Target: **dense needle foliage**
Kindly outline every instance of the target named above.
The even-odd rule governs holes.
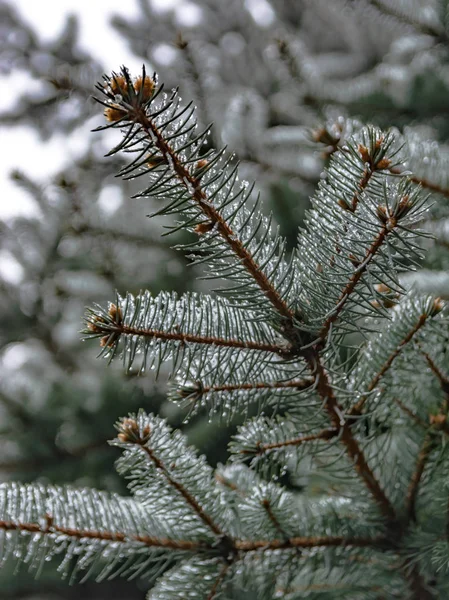
[[[240,179],[235,157],[211,147],[209,129],[197,128],[194,106],[182,103],[176,91],[167,91],[144,72],[134,79],[124,67],[97,86],[108,128],[121,130],[121,140],[111,153],[129,153],[120,175],[141,182],[140,198],[155,197],[160,206],[152,216],[170,215],[172,232],[189,231],[185,252],[217,289],[209,294],[120,293],[106,306],[93,306],[87,313],[85,334],[99,339],[105,358],[123,357],[125,371],[156,372],[170,363],[170,398],[185,409],[186,419],[206,413],[229,421],[240,415],[242,423],[230,444],[229,462],[213,470],[162,418],[141,411],[120,420],[115,445],[124,450],[117,469],[129,482],[130,497],[71,487],[7,483],[0,487],[0,527],[3,537],[3,559],[24,562],[38,574],[47,560],[60,560],[59,570],[73,581],[120,576],[147,578],[150,599],[279,598],[444,598],[449,591],[446,483],[449,385],[446,354],[448,331],[443,300],[410,289],[410,281],[428,246],[428,210],[433,200],[446,194],[446,149],[408,136],[351,121],[329,124],[313,133],[314,142],[321,145],[330,163],[316,191],[293,253],[262,206],[252,184]]]

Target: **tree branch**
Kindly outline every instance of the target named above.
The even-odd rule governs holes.
[[[200,388],[199,393],[204,394],[222,392],[229,392],[241,390],[280,389],[290,389],[304,390],[313,386],[314,380],[310,378],[306,378],[302,379],[283,382],[276,381],[270,382],[243,383],[217,386],[205,386]]]
[[[400,399],[395,397],[393,400],[415,423],[426,430],[427,430],[428,426],[428,425],[407,407]]]
[[[112,345],[117,342],[122,335],[127,335],[164,340],[165,341],[178,341],[184,343],[192,343],[206,345],[211,345],[244,349],[263,351],[276,354],[283,356],[288,353],[288,349],[283,348],[274,344],[266,344],[250,341],[244,341],[233,339],[227,339],[216,337],[210,337],[178,332],[170,332],[140,328],[129,326],[122,323],[104,323],[99,318],[95,319],[95,316],[88,318],[88,326],[91,325],[89,333],[96,334],[97,337],[102,336],[102,345]]]
[[[4,521],[0,521],[0,529],[7,531],[12,531],[17,530],[22,532],[46,534],[47,535],[58,533],[64,534],[68,537],[80,539],[85,538],[104,541],[110,541],[116,543],[127,543],[136,542],[149,547],[166,548],[176,550],[197,551],[203,548],[208,547],[201,543],[184,540],[174,540],[166,538],[158,538],[150,536],[134,535],[130,535],[120,532],[98,531],[64,527],[55,525],[52,521],[52,516],[46,515],[46,525],[42,527],[39,523],[35,523]]]
[[[338,429],[325,429],[317,433],[298,437],[281,442],[277,442],[266,444],[259,443],[257,446],[257,450],[256,454],[261,455],[271,450],[281,449],[290,446],[299,446],[309,441],[320,440],[328,440],[338,435]],[[246,450],[241,450],[239,454],[254,454],[252,451]]]
[[[207,598],[207,600],[214,600],[225,578],[227,573],[230,568],[230,563],[225,563],[222,568],[212,588],[210,593]]]
[[[339,405],[330,382],[319,355],[316,353],[308,358],[308,362],[317,379],[317,390],[322,399],[325,401],[325,407],[334,426],[338,433],[340,440],[345,447],[347,454],[351,460],[357,473],[363,481],[375,500],[384,516],[392,522],[396,516],[393,506],[386,496],[365,458],[363,451],[352,433],[350,421],[344,419],[344,414],[342,409]]]
[[[334,310],[328,317],[323,324],[318,336],[322,339],[325,339],[332,324],[338,317],[356,286],[366,271],[368,266],[387,237],[390,231],[385,225],[379,233],[367,251],[364,258],[349,280],[347,284],[341,293]]]
[[[164,476],[170,485],[180,493],[187,503],[208,528],[217,536],[224,536],[223,532],[220,528],[204,510],[202,506],[198,502],[183,485],[173,478],[164,464],[156,455],[152,449],[140,442],[140,447],[146,454],[154,465]]]
[[[413,20],[413,18],[406,13],[386,5],[379,0],[370,0],[370,3],[381,12],[387,15],[391,16],[404,23],[411,26],[420,33],[434,37],[437,41],[445,44],[449,43],[449,38],[443,29],[439,30],[427,24]]]
[[[416,501],[419,488],[423,473],[432,449],[432,436],[428,433],[425,437],[415,465],[415,470],[412,476],[409,486],[406,498],[406,506],[407,524],[411,521],[416,521]]]
[[[200,181],[181,162],[176,152],[165,139],[155,124],[146,114],[142,107],[137,107],[133,112],[133,118],[141,127],[162,154],[167,164],[171,163],[173,169],[182,185],[193,190],[192,199],[200,208],[209,221],[214,224],[217,231],[238,258],[276,310],[283,316],[292,321],[293,313],[278,293],[242,242],[221,215],[209,201],[207,196],[201,186]]]
[[[342,536],[317,536],[315,537],[295,537],[284,540],[265,540],[243,541],[236,541],[235,546],[237,550],[244,551],[271,550],[277,549],[300,548],[313,548],[334,546],[347,547],[351,546],[358,547],[382,547],[386,541],[384,537],[370,538],[357,537],[351,538],[346,538]]]
[[[409,332],[405,338],[400,342],[384,364],[368,385],[367,392],[346,414],[351,417],[360,415],[367,400],[369,393],[375,389],[379,382],[389,369],[394,361],[401,352],[405,345],[409,343],[413,337],[425,323],[428,317],[428,314],[422,314],[414,327]]]

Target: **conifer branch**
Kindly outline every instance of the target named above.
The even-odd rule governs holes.
[[[225,392],[230,392],[242,390],[256,390],[269,389],[274,391],[277,389],[287,389],[306,390],[314,385],[314,380],[310,378],[298,379],[300,380],[265,382],[245,383],[211,386],[202,386],[199,381],[198,385],[198,394],[216,393]]]
[[[358,144],[358,152],[365,165],[363,175],[358,184],[358,189],[355,193],[350,204],[345,206],[352,212],[356,211],[361,195],[366,189],[373,175],[377,172],[387,170],[391,163],[389,159],[384,157],[382,151],[383,138],[379,138],[375,143],[373,147],[369,149],[362,144]]]
[[[445,414],[447,414],[449,406],[449,378],[441,371],[432,358],[427,352],[423,351],[423,355],[432,372],[434,373],[439,382],[441,389],[444,394],[445,398],[444,403],[442,409]]]
[[[243,243],[229,225],[223,216],[218,212],[202,189],[200,179],[196,177],[184,166],[177,153],[165,138],[152,119],[147,117],[145,110],[141,107],[137,107],[133,112],[133,121],[139,123],[143,130],[161,153],[167,165],[171,165],[179,181],[192,195],[192,200],[196,203],[210,223],[214,224],[216,230],[241,262],[251,276],[279,314],[288,319],[293,320],[293,314],[285,302],[280,296],[260,267],[256,262]]]
[[[52,535],[59,533],[71,538],[81,539],[84,538],[102,541],[110,541],[116,543],[128,543],[132,542],[139,543],[147,547],[164,548],[175,550],[182,550],[195,552],[208,547],[203,543],[186,540],[177,540],[141,535],[131,535],[120,532],[101,531],[63,527],[54,524],[51,516],[46,514],[46,522],[45,526],[35,523],[4,521],[0,521],[0,530],[11,531],[16,530],[32,534]]]
[[[431,182],[424,178],[422,178],[412,174],[407,174],[407,178],[415,184],[420,186],[425,189],[427,189],[432,192],[437,193],[449,198],[449,189],[438,185]],[[389,170],[392,175],[403,175],[403,171],[397,167],[391,167]]]
[[[261,501],[261,505],[265,511],[274,527],[277,531],[279,535],[285,539],[289,537],[279,522],[271,506],[269,499],[265,498]]]
[[[412,26],[415,30],[426,35],[429,35],[435,38],[437,42],[441,42],[447,44],[449,43],[449,36],[445,33],[444,29],[439,30],[425,23],[417,21],[408,14],[384,3],[384,1],[378,0],[369,0],[371,4],[381,12],[385,14],[393,17],[404,24]]]
[[[400,166],[383,163],[380,170],[387,171],[392,175],[397,176],[406,176],[408,180],[419,186],[432,192],[437,193],[449,198],[449,188],[441,186],[430,181],[425,178],[406,172]],[[324,144],[327,148],[325,157],[329,158],[334,154],[338,152],[349,154],[349,149],[342,145],[342,140],[338,137],[334,137],[327,128],[323,127],[311,133],[314,141]],[[368,175],[363,176],[359,185],[363,185],[363,190],[368,182],[364,183],[365,179]],[[370,167],[366,173],[369,173],[369,180],[375,172]],[[359,202],[355,194],[356,202]]]
[[[258,443],[257,448],[256,455],[261,455],[272,450],[276,450],[291,446],[299,446],[309,441],[322,440],[329,440],[338,435],[338,429],[325,429],[317,433],[302,436],[279,442],[275,442],[266,444]],[[254,452],[249,450],[239,450],[240,454],[254,454]]]
[[[396,518],[394,507],[388,499],[367,462],[363,452],[352,432],[350,422],[344,418],[344,411],[339,405],[328,376],[321,361],[320,355],[316,354],[315,356],[311,356],[308,361],[310,367],[313,371],[317,379],[317,390],[322,399],[325,401],[325,407],[330,417],[332,423],[338,432],[341,443],[345,446],[346,452],[354,465],[356,471],[365,484],[384,515],[388,520],[392,521]]]
[[[96,330],[91,329],[91,333],[96,333],[103,336],[104,343],[101,344],[109,346],[118,342],[119,337],[123,335],[137,336],[143,338],[152,339],[158,339],[166,341],[178,341],[184,343],[189,343],[227,347],[262,351],[277,354],[282,356],[286,354],[286,350],[277,345],[260,343],[252,341],[243,341],[235,339],[227,339],[216,337],[210,337],[178,332],[171,332],[133,327],[118,323],[112,325],[108,324],[107,328],[98,320],[92,319],[88,322],[92,323]]]
[[[407,344],[411,341],[414,336],[425,324],[429,316],[427,313],[423,313],[415,325],[402,340],[397,346],[395,350],[391,353],[387,360],[382,367],[371,380],[367,388],[367,394],[363,395],[360,399],[347,413],[348,417],[359,416],[362,412],[363,408],[371,392],[376,388],[380,381],[385,375],[391,367],[394,361],[399,355]]]
[[[214,600],[214,599],[219,591],[222,584],[231,566],[230,562],[228,562],[223,565],[221,570],[206,600]]]
[[[401,409],[404,412],[419,426],[427,431],[428,425],[413,412],[411,411],[409,407],[404,404],[399,398],[396,397],[392,399]]]
[[[433,447],[433,440],[431,435],[429,432],[425,437],[421,447],[411,479],[407,493],[406,500],[406,508],[407,522],[416,521],[416,501],[420,484],[424,470]]]
[[[334,547],[381,547],[385,545],[386,541],[384,537],[371,538],[361,537],[353,537],[346,538],[342,536],[314,536],[310,537],[293,537],[286,540],[277,539],[275,540],[265,540],[235,541],[236,550],[248,552],[260,550],[270,550],[280,549],[303,548]]]
[[[391,229],[384,226],[373,241],[371,245],[368,249],[363,260],[350,279],[341,293],[334,310],[325,320],[319,333],[320,339],[325,339],[331,326],[337,319],[339,315],[344,308],[347,301],[350,297],[358,283],[367,270],[368,266],[386,239]]]
[[[160,458],[156,455],[152,449],[146,445],[142,440],[139,444],[143,452],[147,455],[158,471],[162,473],[170,486],[177,490],[196,514],[216,536],[223,536],[224,534],[220,527],[216,524],[203,508],[184,486],[171,476],[170,472]]]

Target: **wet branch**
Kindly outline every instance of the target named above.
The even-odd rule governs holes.
[[[360,265],[351,277],[339,297],[335,309],[323,324],[319,336],[322,340],[325,338],[332,324],[338,317],[350,296],[366,271],[368,266],[387,237],[389,231],[386,226],[384,226],[368,249],[365,256]]]
[[[208,200],[207,196],[201,186],[200,181],[183,165],[176,152],[165,139],[155,124],[146,114],[144,108],[140,107],[135,110],[134,119],[142,128],[151,140],[155,139],[154,143],[166,160],[169,158],[178,179],[185,187],[193,189],[192,199],[200,208],[210,222],[215,224],[216,230],[226,242],[235,255],[239,258],[242,264],[274,307],[282,316],[292,321],[294,315],[242,242],[236,235],[224,218]]]
[[[368,386],[366,394],[360,398],[360,399],[347,413],[348,416],[359,416],[361,413],[370,393],[375,389],[379,382],[389,369],[394,361],[406,345],[410,342],[413,337],[423,326],[428,318],[428,314],[422,314],[416,324],[399,344],[389,357],[382,367],[376,374]]]
[[[432,443],[432,436],[428,433],[425,437],[419,453],[415,467],[409,486],[406,498],[406,506],[407,522],[416,521],[416,501],[422,476],[433,446]]]
[[[154,465],[164,476],[170,485],[180,493],[187,503],[210,530],[217,536],[222,536],[223,532],[220,528],[204,510],[195,498],[183,485],[173,478],[164,464],[154,452],[152,449],[143,444],[139,444],[143,452],[144,451]]]
[[[386,496],[374,474],[368,464],[362,450],[354,436],[352,431],[350,422],[344,418],[344,413],[337,400],[328,375],[325,370],[318,353],[311,357],[308,362],[317,379],[317,390],[322,399],[325,401],[325,407],[333,425],[337,431],[341,442],[345,447],[347,455],[351,460],[357,473],[373,496],[382,513],[388,520],[393,521],[396,516],[393,506]]]

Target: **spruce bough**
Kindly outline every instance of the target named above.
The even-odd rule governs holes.
[[[253,186],[239,180],[237,164],[223,151],[207,150],[208,132],[197,132],[194,107],[182,104],[176,92],[167,92],[145,73],[133,80],[125,67],[98,85],[107,125],[123,131],[122,141],[109,153],[128,152],[133,157],[120,174],[143,179],[142,195],[157,198],[161,206],[154,215],[177,215],[172,229],[187,228],[197,239],[185,247],[193,262],[204,265],[206,277],[220,281],[217,294],[119,294],[108,307],[94,307],[86,313],[87,335],[99,338],[104,357],[122,356],[125,368],[146,372],[170,363],[170,395],[192,415],[202,410],[228,418],[257,409],[258,417],[247,417],[230,444],[230,463],[213,470],[162,418],[142,412],[119,421],[114,442],[123,452],[116,468],[129,480],[130,498],[91,490],[10,483],[0,486],[0,530],[3,537],[3,560],[13,557],[38,572],[47,559],[62,557],[59,569],[73,580],[119,576],[148,578],[150,599],[326,598],[365,599],[395,598],[428,599],[443,597],[449,592],[448,492],[446,488],[449,380],[444,362],[448,331],[443,301],[404,289],[400,276],[422,259],[419,225],[428,206],[427,182],[405,171],[400,134],[384,133],[371,126],[356,128],[352,137],[328,145],[330,163],[313,199],[294,254],[288,255],[284,241],[262,211]],[[297,485],[288,489],[280,484],[286,468]]]

